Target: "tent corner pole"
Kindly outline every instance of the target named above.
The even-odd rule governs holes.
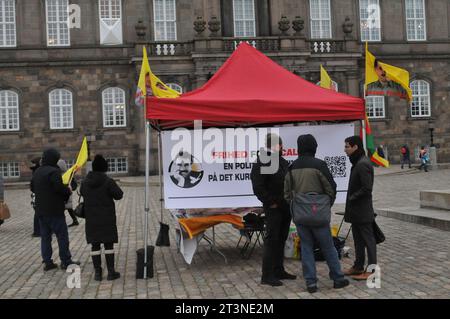
[[[145,216],[144,221],[144,270],[143,279],[147,279],[147,265],[148,253],[147,249],[148,243],[148,235],[149,201],[149,172],[150,150],[150,123],[146,118],[145,125],[146,144],[145,159],[145,195],[144,212]]]

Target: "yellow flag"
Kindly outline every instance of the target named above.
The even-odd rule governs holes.
[[[143,47],[143,55],[141,69],[140,75],[138,83],[138,87],[144,96],[147,94],[147,84],[146,86],[147,81],[147,77],[151,72],[147,55],[146,47],[144,45]]]
[[[149,63],[145,46],[143,46],[143,56],[141,70],[138,85],[139,89],[145,97],[148,93],[160,98],[175,98],[179,97],[180,93],[172,89],[165,84],[155,75],[151,71]],[[151,92],[147,92],[147,88],[151,87]]]
[[[378,61],[368,50],[368,44],[366,41],[366,54],[365,77],[365,89],[366,95],[380,95],[395,96],[406,99],[410,102],[412,99],[412,91],[409,87],[409,71],[384,63]]]
[[[320,85],[322,88],[331,89],[332,89],[332,83],[331,79],[326,71],[321,64],[320,69]]]
[[[64,173],[62,177],[63,183],[63,184],[68,185],[71,181],[73,177],[74,174],[83,166],[84,166],[87,161],[88,157],[88,150],[87,141],[86,137],[84,137],[81,148],[79,153],[75,164]]]

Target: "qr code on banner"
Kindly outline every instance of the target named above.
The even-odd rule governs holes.
[[[334,178],[339,177],[346,177],[346,156],[338,156],[328,157],[328,156],[324,158],[324,159],[331,173]]]

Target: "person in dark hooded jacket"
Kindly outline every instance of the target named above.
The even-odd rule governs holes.
[[[284,190],[284,197],[289,203],[293,198],[293,193],[310,193],[325,194],[329,196],[332,207],[336,197],[336,184],[330,172],[326,163],[322,160],[315,157],[316,152],[318,145],[314,136],[310,134],[298,136],[297,142],[299,157],[293,162],[285,179]],[[314,245],[317,240],[324,257],[330,270],[330,276],[334,283],[334,288],[337,289],[348,286],[349,282],[344,276],[339,260],[337,251],[334,245],[329,224],[322,226],[315,227],[299,224],[296,226],[300,238],[303,274],[306,284],[308,292],[313,293],[317,292],[317,281],[315,260],[314,253]]]
[[[107,268],[108,272],[107,279],[111,281],[120,277],[120,273],[115,271],[115,266],[114,243],[118,243],[118,234],[117,230],[115,205],[114,200],[120,200],[123,196],[123,192],[113,179],[109,178],[106,174],[108,167],[107,161],[100,155],[96,155],[92,164],[92,171],[88,173],[81,185],[80,192],[84,199],[84,211],[86,223],[85,229],[87,243],[92,245],[91,255],[95,271],[95,280],[102,281],[101,252],[101,244],[103,244]]]
[[[288,235],[291,219],[289,208],[283,196],[284,180],[288,166],[288,162],[281,156],[282,150],[282,140],[277,134],[268,134],[266,137],[266,149],[261,150],[258,154],[257,162],[253,164],[251,172],[251,178],[254,194],[263,204],[265,214],[266,230],[264,241],[264,246],[261,284],[276,286],[282,285],[281,279],[296,279],[296,276],[285,271],[284,266],[284,247]],[[273,166],[273,171],[269,168]]]
[[[373,224],[375,217],[372,200],[372,194],[374,179],[374,170],[371,162],[365,153],[362,140],[359,136],[352,136],[345,139],[345,151],[349,158],[352,165],[347,194],[345,213],[344,217],[345,221],[352,224],[352,230],[355,248],[355,261],[352,267],[343,272],[357,280],[365,280],[372,274],[365,271],[365,252],[367,248],[368,261],[368,265],[377,265],[376,241],[373,229]]]
[[[65,207],[65,203],[71,194],[71,189],[65,186],[62,181],[61,172],[57,164],[61,154],[55,149],[48,149],[44,151],[42,158],[42,166],[37,169],[33,175],[30,185],[31,190],[35,195],[35,211],[39,219],[41,240],[41,251],[44,264],[44,272],[58,267],[52,262],[52,232],[56,235],[58,243],[62,269],[66,269],[70,264],[79,264],[79,262],[73,262],[69,247],[69,242],[68,231],[64,213]]]

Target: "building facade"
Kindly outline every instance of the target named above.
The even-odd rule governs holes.
[[[101,153],[108,158],[112,173],[134,175],[144,172],[144,111],[135,105],[134,96],[141,63],[142,45],[147,47],[152,71],[173,88],[182,92],[190,91],[204,84],[218,69],[241,41],[246,41],[292,72],[314,83],[319,81],[321,63],[327,69],[338,91],[357,96],[363,96],[364,67],[364,44],[367,40],[371,52],[382,61],[409,70],[413,95],[412,104],[390,97],[367,97],[366,106],[377,144],[384,145],[392,162],[399,162],[401,145],[408,144],[412,150],[421,145],[436,144],[439,162],[450,162],[450,114],[449,110],[450,78],[450,1],[445,0],[157,0],[0,0],[0,171],[6,178],[27,180],[31,174],[28,167],[31,158],[39,156],[44,148],[52,146],[60,150],[63,158],[71,163],[75,160],[83,136],[88,136],[91,153]],[[152,134],[152,172],[157,170],[156,134]]]

